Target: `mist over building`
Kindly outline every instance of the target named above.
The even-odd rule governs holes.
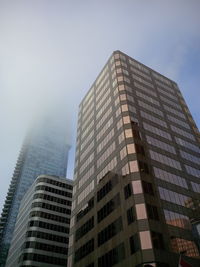
[[[41,118],[34,121],[29,129],[22,146],[10,184],[1,216],[0,223],[0,257],[2,266],[4,266],[5,261],[12,237],[21,200],[26,192],[38,176],[44,174],[66,177],[68,155],[70,139],[66,121],[61,119],[64,117],[59,117],[55,114],[50,113],[48,116],[41,116]]]
[[[191,220],[195,215],[200,199],[200,161],[199,132],[179,89],[176,83],[119,51],[115,51],[111,56],[101,72],[82,101],[79,108],[74,178],[74,189],[69,247],[68,267],[75,267],[136,266],[177,267],[180,253],[184,253],[185,258],[195,267],[199,266],[199,252],[192,231]]]

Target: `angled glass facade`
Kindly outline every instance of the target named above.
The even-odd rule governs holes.
[[[27,190],[32,184],[38,175],[45,174],[66,177],[67,163],[69,144],[67,138],[67,131],[66,127],[60,125],[57,121],[54,121],[47,119],[31,129],[25,140],[19,155],[4,206],[1,216],[0,223],[0,254],[2,259],[5,258],[11,241],[14,228],[19,208],[20,202]]]

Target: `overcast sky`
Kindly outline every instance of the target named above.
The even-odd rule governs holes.
[[[200,125],[200,96],[199,92],[200,76],[200,0],[97,0],[41,0],[7,1],[1,0],[0,5],[0,151],[0,212],[2,207],[8,188],[21,144],[30,120],[35,114],[40,115],[42,111],[56,105],[66,107],[66,118],[71,136],[72,149],[70,155],[68,177],[72,178],[73,174],[74,148],[76,133],[76,125],[78,105],[113,51],[120,50],[177,82],[182,92],[198,126]]]

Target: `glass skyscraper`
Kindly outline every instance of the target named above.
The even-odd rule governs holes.
[[[26,137],[21,149],[16,165],[6,198],[0,220],[0,258],[2,262],[0,266],[4,266],[4,262],[10,245],[21,200],[26,192],[38,176],[44,174],[66,177],[67,163],[69,146],[69,142],[67,134],[67,127],[54,117],[53,119],[47,118],[33,125]]]
[[[200,260],[197,242],[192,230],[192,221],[198,221],[200,202],[200,159],[199,132],[180,91],[176,83],[119,51],[115,51],[111,56],[101,72],[80,104],[79,109],[74,179],[74,189],[69,247],[68,267],[97,267],[114,266],[141,267],[145,266],[160,267],[177,267],[180,254],[194,267],[198,267]]]

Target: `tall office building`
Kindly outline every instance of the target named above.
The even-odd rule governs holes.
[[[70,246],[68,266],[85,267],[125,266],[130,267],[148,266],[177,267],[180,252],[184,258],[195,266],[199,266],[199,252],[192,233],[191,219],[198,215],[196,211],[200,204],[200,162],[199,133],[186,104],[176,83],[119,51],[115,51],[112,55],[98,77],[81,103],[79,109],[75,166],[73,203],[69,246]]]
[[[32,184],[38,175],[45,174],[61,176],[66,177],[67,162],[69,146],[67,138],[67,132],[66,125],[62,125],[60,121],[46,117],[46,118],[34,124],[27,136],[22,146],[8,191],[3,209],[0,220],[0,266],[4,266],[5,261],[12,237],[21,200],[28,189]]]
[[[48,267],[67,266],[68,242],[69,228],[71,209],[72,191],[73,187],[72,185],[73,181],[71,180],[53,176],[40,175],[31,186],[23,198],[21,202],[13,236],[6,263],[6,267],[33,266],[43,266]]]

